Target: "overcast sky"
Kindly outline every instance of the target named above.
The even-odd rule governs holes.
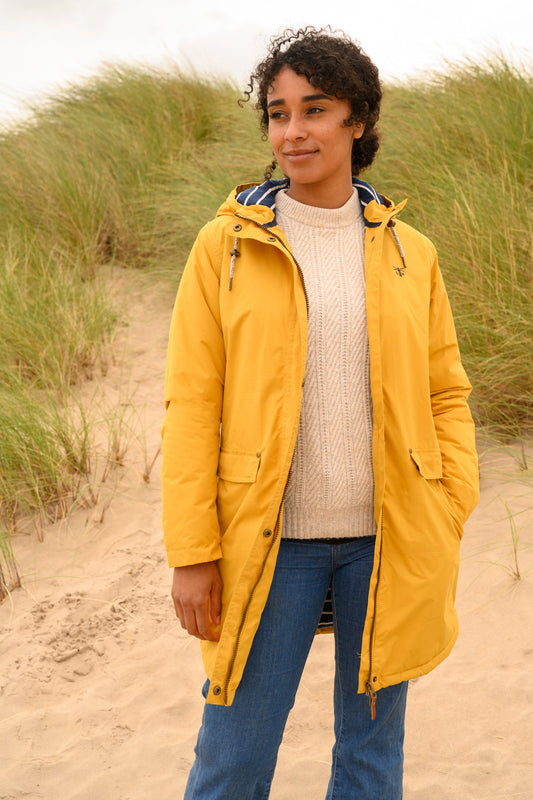
[[[229,75],[242,84],[253,65],[262,55],[270,35],[288,26],[329,24],[341,28],[358,40],[377,64],[384,78],[404,78],[441,65],[444,59],[455,61],[465,56],[477,57],[499,49],[512,59],[531,63],[533,56],[533,4],[527,0],[446,0],[435,3],[424,3],[420,0],[380,0],[376,3],[339,0],[269,0],[253,4],[244,0],[118,0],[0,0],[0,120],[19,114],[21,100],[52,92],[57,86],[95,72],[104,61],[138,62],[159,65],[172,60],[184,65],[190,62],[198,71]]]

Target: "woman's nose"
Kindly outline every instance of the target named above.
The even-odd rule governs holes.
[[[287,140],[292,141],[300,140],[305,138],[307,134],[306,131],[304,121],[301,117],[294,115],[289,120],[285,132],[285,136]]]

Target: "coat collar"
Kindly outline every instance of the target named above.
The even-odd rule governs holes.
[[[229,196],[216,215],[236,214],[252,218],[263,227],[271,227],[276,225],[276,216],[275,212],[277,192],[289,187],[289,180],[285,178],[280,180],[269,180],[259,184],[255,183],[239,185]],[[353,178],[353,186],[357,190],[366,226],[372,228],[385,224],[404,207],[406,200],[396,206],[387,198],[379,193],[369,184],[357,178]]]

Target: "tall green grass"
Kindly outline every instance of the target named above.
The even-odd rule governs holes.
[[[4,253],[0,266],[0,369],[16,374],[25,384],[40,388],[53,388],[60,394],[68,393],[69,387],[81,377],[89,377],[94,365],[102,358],[102,337],[111,333],[115,315],[107,301],[101,281],[94,280],[88,283],[84,276],[85,264],[79,256],[48,251],[31,242],[14,244],[10,242]]]
[[[199,226],[213,213],[220,198],[238,178],[252,179],[257,175],[258,153],[264,146],[251,130],[255,123],[237,107],[235,89],[228,83],[146,69],[110,67],[95,79],[74,87],[34,108],[28,121],[4,131],[0,137],[0,372],[2,387],[0,394],[0,568],[0,598],[9,585],[5,575],[14,574],[7,533],[33,514],[51,518],[65,512],[86,486],[95,461],[91,422],[77,399],[77,384],[104,365],[116,313],[105,284],[107,265],[142,268],[173,274],[177,284],[186,253]]]
[[[82,258],[85,275],[90,277],[101,264],[111,261],[128,266],[145,266],[161,257],[160,225],[164,223],[163,213],[154,199],[162,186],[179,176],[181,167],[192,157],[198,144],[220,138],[221,116],[235,116],[234,89],[227,83],[207,83],[193,77],[116,67],[108,69],[99,77],[70,89],[34,109],[30,121],[5,135],[0,144],[3,170],[0,175],[0,216],[2,228],[28,231],[45,252],[58,250]]]
[[[177,285],[185,257],[197,232],[236,183],[259,180],[271,156],[251,109],[237,106],[238,93],[231,83],[153,70],[111,66],[94,79],[68,89],[33,109],[30,119],[0,133],[0,537],[0,598],[14,567],[6,534],[34,513],[53,517],[65,512],[86,484],[94,463],[92,423],[77,398],[78,382],[104,367],[117,313],[106,285],[109,265],[163,272]],[[396,200],[411,198],[402,217],[428,234],[437,245],[456,320],[465,364],[474,385],[473,404],[478,423],[502,439],[530,435],[533,427],[532,288],[533,86],[531,72],[519,71],[497,56],[479,64],[465,62],[421,81],[387,86],[384,105],[382,150],[367,179]]]
[[[177,280],[190,239],[183,234],[183,219],[190,218],[188,229],[199,226],[205,217],[201,201],[192,212],[195,186],[191,185],[186,201],[176,202],[176,186],[187,186],[180,173],[202,159],[207,144],[218,145],[240,115],[232,85],[147,70],[113,67],[85,84],[68,88],[63,93],[34,108],[29,120],[1,132],[0,144],[0,454],[0,598],[16,576],[7,534],[33,515],[52,519],[64,513],[90,483],[89,474],[95,465],[93,423],[76,398],[79,382],[105,366],[116,313],[106,285],[108,265],[174,271]]]
[[[402,217],[424,231],[437,244],[441,266],[453,306],[463,359],[473,385],[472,403],[477,423],[502,440],[531,435],[533,427],[533,197],[533,73],[511,65],[496,54],[482,63],[466,62],[448,67],[448,71],[417,83],[389,87],[385,97],[382,152],[370,175],[383,191],[397,199],[410,198]]]

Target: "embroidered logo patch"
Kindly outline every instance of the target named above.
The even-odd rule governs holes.
[[[398,276],[400,277],[404,277],[405,273],[405,267],[397,267],[393,266],[393,269]]]

